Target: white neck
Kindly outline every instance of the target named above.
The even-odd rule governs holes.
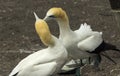
[[[49,49],[57,47],[60,47],[59,43],[60,44],[61,44],[57,38],[56,37],[52,35],[52,39],[54,40],[54,44],[52,45],[48,45],[48,47]]]
[[[62,38],[66,36],[68,34],[70,34],[68,33],[72,31],[71,30],[69,25],[69,21],[68,20],[64,20],[58,19],[60,20],[57,20],[59,27],[60,33],[59,37]]]

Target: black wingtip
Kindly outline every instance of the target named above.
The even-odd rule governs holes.
[[[112,50],[120,52],[120,49],[116,48],[114,49],[112,49]]]

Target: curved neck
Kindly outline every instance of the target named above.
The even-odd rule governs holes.
[[[54,42],[55,44],[54,39],[51,34],[47,34],[45,35],[40,35],[40,37],[41,41],[45,44],[44,45],[51,47],[54,46]],[[43,34],[45,34],[44,32]]]
[[[43,22],[41,25],[40,21],[37,21],[35,25],[36,30],[41,40],[44,44],[44,45],[49,46],[54,46],[55,43],[54,38],[53,38],[48,26],[47,23]]]
[[[65,34],[68,34],[71,30],[69,25],[69,21],[67,16],[66,14],[64,18],[61,18],[57,20],[59,27],[60,33],[60,37],[63,37],[67,35]]]

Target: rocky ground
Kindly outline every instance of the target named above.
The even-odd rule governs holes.
[[[119,25],[120,17],[119,12],[114,12],[110,5],[109,0],[0,0],[0,76],[8,76],[8,75],[12,69],[16,66],[19,61],[25,57],[33,52],[43,48],[45,48],[45,47],[41,42],[35,31],[34,25],[35,19],[33,13],[34,12],[35,12],[42,18],[44,17],[48,9],[52,7],[62,7],[67,13],[70,19],[70,24],[72,29],[74,30],[78,28],[79,28],[80,24],[86,22],[92,26],[93,30],[95,30],[103,32],[103,37],[106,42],[113,44],[120,48],[120,23]],[[82,70],[82,76],[120,76],[120,53],[112,50],[108,50],[110,51],[107,51],[108,55],[112,57],[112,59],[116,61],[117,64],[114,64],[110,61],[104,57],[102,57],[102,61],[100,65],[100,69],[96,70],[90,66],[89,65],[85,66]],[[52,21],[48,22],[48,23],[53,34],[57,36],[57,38],[59,34],[59,30],[56,22]],[[74,76],[74,74],[70,74],[72,75],[61,75],[64,76]]]

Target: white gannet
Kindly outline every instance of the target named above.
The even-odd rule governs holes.
[[[52,8],[49,10],[48,11],[45,18],[43,19],[46,20],[54,19],[58,22],[60,31],[59,39],[63,42],[64,46],[67,48],[67,52],[68,51],[70,56],[74,59],[82,58],[86,58],[86,56],[88,57],[91,55],[87,52],[91,52],[95,50],[103,41],[102,37],[102,33],[101,32],[93,31],[92,30],[90,26],[85,23],[86,24],[81,24],[80,28],[77,30],[73,31],[70,29],[68,16],[67,15],[65,11],[63,9],[59,8],[55,7],[57,8]]]
[[[36,18],[35,27],[36,31],[44,45],[48,46],[48,48],[41,50],[38,51],[28,56],[19,62],[18,64],[12,71],[9,75],[10,76],[52,76],[58,72],[62,67],[66,61],[68,54],[67,56],[67,52],[65,48],[61,43],[55,36],[51,35],[49,28],[47,24],[44,20],[38,18],[36,14],[34,12],[34,14]]]
[[[51,20],[53,19],[57,21],[59,26],[60,31],[59,40],[61,40],[66,48],[68,52],[69,56],[69,58],[71,58],[75,60],[76,59],[81,59],[89,57],[93,58],[92,59],[92,63],[90,64],[97,66],[100,62],[101,61],[100,52],[102,51],[111,50],[120,51],[116,46],[108,43],[104,42],[102,36],[102,32],[93,31],[90,26],[85,23],[86,24],[81,24],[80,28],[78,30],[72,31],[70,28],[69,21],[68,17],[66,13],[62,8],[55,7],[50,9],[49,9],[44,19],[44,20],[48,21],[46,20]],[[67,65],[63,67],[63,70],[70,70],[74,68],[68,66],[72,65],[77,64],[72,60],[66,64]],[[109,56],[105,56],[106,55],[101,54],[102,55],[106,57],[115,63]],[[94,55],[95,54],[97,55]]]

